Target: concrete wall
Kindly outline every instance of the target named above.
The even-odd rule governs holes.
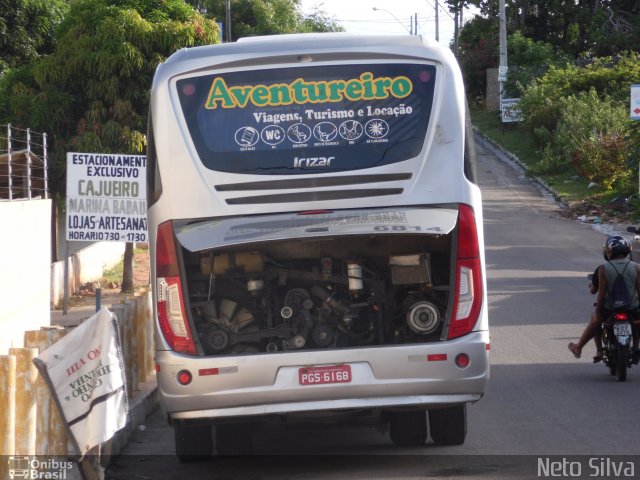
[[[32,200],[26,201],[0,202],[0,355],[7,354],[9,348],[14,347],[19,348],[24,346],[24,332],[28,330],[36,330],[43,326],[49,325],[50,311],[51,211],[51,200]]]
[[[486,87],[485,108],[490,111],[500,111],[500,95],[498,77],[498,68],[488,68],[486,71]]]
[[[69,257],[69,275],[68,279],[69,295],[78,290],[81,285],[101,278],[104,269],[111,268],[123,258],[125,246],[125,242],[100,242],[88,245],[84,242],[70,242],[70,252],[72,247],[77,248],[78,244],[86,246]],[[52,263],[50,272],[51,278],[51,303],[54,308],[62,306],[64,295],[64,261]],[[61,253],[64,258],[64,250]]]

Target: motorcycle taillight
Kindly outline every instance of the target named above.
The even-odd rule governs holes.
[[[613,317],[613,320],[619,322],[624,322],[629,321],[629,316],[627,312],[617,312],[619,313],[615,313]]]

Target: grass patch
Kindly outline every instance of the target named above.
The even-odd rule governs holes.
[[[515,155],[526,165],[531,168],[537,164],[541,155],[538,151],[534,142],[530,135],[516,123],[502,123],[499,112],[489,112],[479,106],[470,106],[472,121],[473,125],[477,127],[483,134],[497,143],[507,150]]]
[[[117,264],[110,268],[103,271],[103,275],[99,281],[100,285],[116,284],[120,284],[122,282],[124,265],[124,261],[120,260]]]
[[[122,258],[119,262],[112,267],[108,269],[103,270],[103,274],[99,281],[100,285],[104,286],[112,284],[119,285],[122,283],[124,266],[124,261]],[[141,253],[147,253],[149,249],[143,248],[139,248],[135,247],[134,250],[134,255]]]
[[[572,203],[584,201],[592,202],[595,204],[605,206],[620,197],[617,191],[611,190],[605,190],[599,187],[591,189],[588,188],[590,182],[576,175],[566,174],[549,175],[549,174],[540,176],[566,203]]]

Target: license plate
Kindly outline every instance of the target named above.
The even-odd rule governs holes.
[[[613,326],[614,334],[617,336],[626,336],[631,335],[632,331],[631,330],[631,325],[627,323],[623,323],[621,324],[614,324]]]
[[[343,383],[350,383],[352,379],[351,369],[350,365],[336,365],[334,366],[305,367],[299,368],[299,384],[304,385],[330,384]]]

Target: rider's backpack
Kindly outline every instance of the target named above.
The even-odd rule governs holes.
[[[625,309],[629,308],[631,301],[624,277],[624,273],[630,262],[628,262],[620,273],[613,263],[609,262],[613,267],[617,274],[616,278],[610,291],[611,297],[611,304],[614,309]]]

